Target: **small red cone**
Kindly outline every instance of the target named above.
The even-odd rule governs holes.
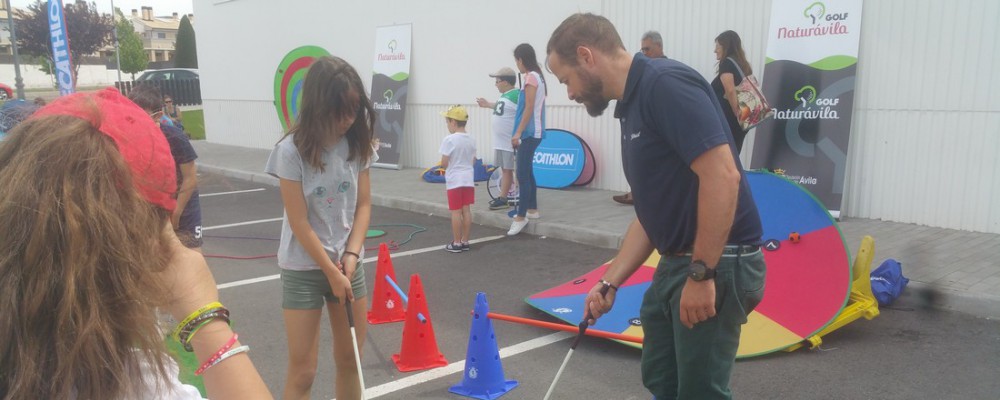
[[[398,283],[396,277],[388,248],[385,243],[381,243],[379,249],[379,254],[377,262],[377,267],[371,306],[367,314],[367,319],[370,324],[380,324],[394,322],[403,321],[405,317],[404,303],[397,292],[385,281],[385,276],[389,276],[393,281]]]
[[[411,276],[409,289],[405,323],[403,330],[403,336],[401,348],[401,352],[392,356],[393,360],[400,371],[405,372],[439,367],[448,365],[447,361],[438,348],[431,320],[419,275],[415,274]],[[418,314],[425,316],[426,322],[419,321]]]

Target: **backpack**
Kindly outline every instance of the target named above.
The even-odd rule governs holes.
[[[901,263],[891,258],[886,260],[877,268],[871,272],[870,279],[872,292],[881,307],[891,304],[895,299],[899,297],[910,280],[902,275]]]

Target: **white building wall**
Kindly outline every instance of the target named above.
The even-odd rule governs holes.
[[[303,45],[318,45],[352,63],[368,85],[372,71],[375,27],[400,23],[413,23],[413,50],[408,110],[401,161],[405,166],[426,167],[438,162],[437,147],[446,129],[438,113],[451,104],[465,104],[471,111],[470,127],[484,156],[492,157],[488,110],[475,108],[474,98],[498,96],[488,74],[502,66],[514,67],[512,50],[520,42],[532,43],[542,58],[550,32],[567,16],[575,12],[595,12],[607,16],[616,25],[629,51],[638,51],[641,33],[654,28],[663,34],[667,56],[689,64],[709,79],[715,74],[714,36],[730,28],[740,33],[751,63],[758,72],[763,68],[770,11],[769,0],[628,0],[471,2],[454,0],[423,2],[376,0],[364,2],[304,0],[276,3],[246,0],[227,2],[194,2],[200,25],[198,46],[208,141],[257,148],[270,148],[282,133],[273,105],[273,77],[279,61],[288,51]],[[869,0],[865,2],[853,126],[842,215],[1000,233],[1000,98],[1000,79],[993,76],[1000,68],[1000,3],[993,0],[922,1],[906,0]],[[545,74],[550,84],[549,127],[571,130],[585,139],[595,152],[598,173],[591,187],[613,190],[627,190],[621,168],[618,123],[609,115],[591,119],[582,107],[571,102],[551,74]],[[755,134],[749,135],[743,159],[748,162]]]

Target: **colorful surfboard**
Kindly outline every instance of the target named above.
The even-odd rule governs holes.
[[[785,349],[817,333],[834,320],[846,304],[850,292],[851,268],[848,249],[835,222],[825,208],[806,190],[781,176],[760,172],[746,172],[762,220],[765,245],[764,253],[768,268],[764,297],[744,326],[737,358],[751,357]],[[649,287],[660,257],[655,251],[635,274],[621,286],[612,312],[599,319],[592,328],[638,336],[643,335],[639,318],[639,308],[645,291]],[[592,271],[563,285],[532,295],[525,299],[527,303],[568,323],[577,324],[583,317],[583,302],[587,292],[602,275],[609,264],[605,264]]]

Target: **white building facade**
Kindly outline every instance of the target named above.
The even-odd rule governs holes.
[[[490,110],[476,107],[475,97],[498,98],[490,73],[504,66],[514,68],[513,48],[522,42],[533,44],[541,61],[550,32],[571,13],[590,12],[605,15],[615,24],[629,51],[638,52],[641,34],[652,29],[662,33],[666,55],[692,66],[710,80],[715,74],[714,37],[726,30],[738,31],[755,71],[763,71],[771,2],[766,0],[580,0],[491,2],[447,0],[424,1],[372,0],[363,2],[316,0],[276,2],[238,0],[221,2],[194,2],[199,21],[198,52],[207,137],[212,142],[255,148],[271,148],[283,133],[272,98],[277,66],[288,52],[303,45],[319,46],[353,64],[368,85],[372,74],[376,27],[412,23],[412,55],[404,139],[400,145],[401,163],[408,167],[428,167],[440,160],[436,150],[446,130],[439,112],[453,104],[465,104],[471,112],[468,127],[481,149],[491,149]],[[841,215],[1000,234],[1000,78],[995,77],[1000,68],[1000,2],[993,0],[920,1],[908,0],[865,0],[847,174]],[[582,106],[568,100],[565,88],[549,73],[548,127],[570,130],[583,138],[594,151],[598,169],[591,187],[619,191],[628,190],[621,168],[618,122],[608,113],[592,119]],[[748,165],[755,133],[750,132],[742,157]]]

